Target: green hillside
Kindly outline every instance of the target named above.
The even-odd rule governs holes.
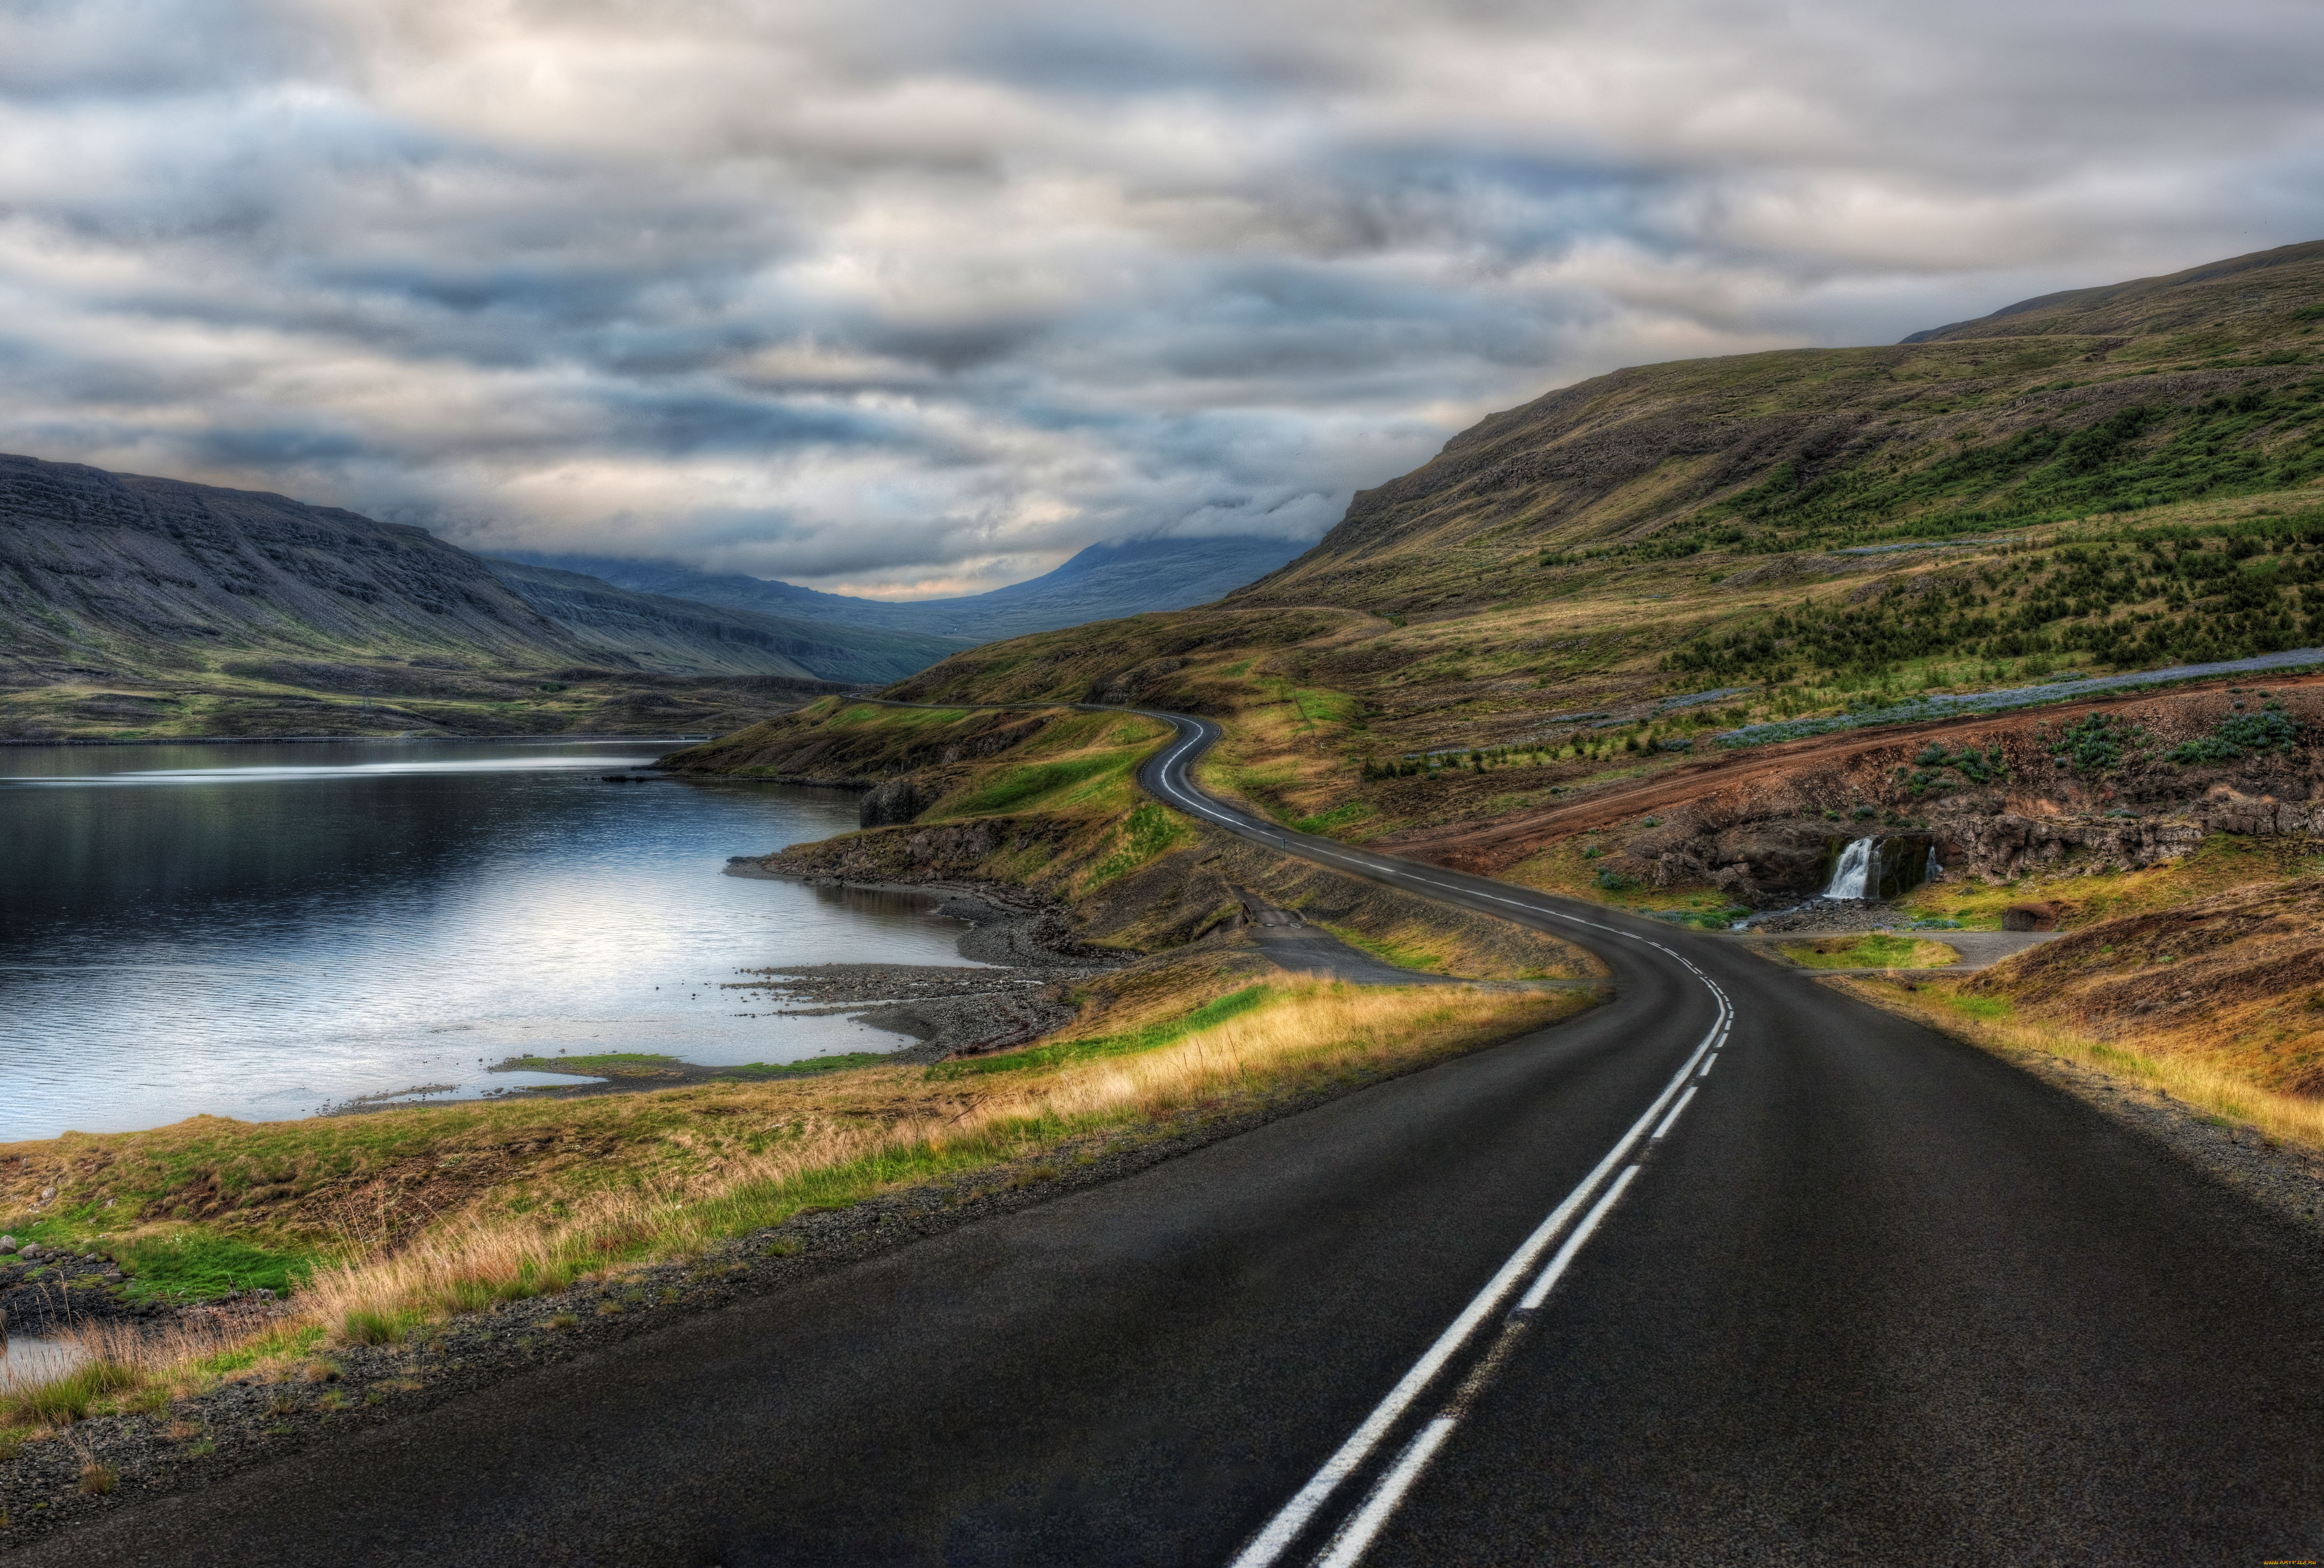
[[[2303,489],[2324,478],[2324,243],[2309,243],[2135,283],[2047,297],[1888,347],[1784,351],[1632,368],[1591,379],[1480,422],[1419,470],[1355,497],[1343,521],[1305,557],[1232,597],[1237,604],[1338,604],[1406,614],[1555,596],[1602,560],[1697,560],[1741,567],[1764,556],[1936,540]]]

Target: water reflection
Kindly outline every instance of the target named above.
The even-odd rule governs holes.
[[[0,1394],[43,1382],[69,1372],[89,1359],[86,1351],[71,1342],[17,1333],[5,1336],[5,1342],[0,1342]]]
[[[0,1139],[152,1125],[198,1111],[257,1118],[305,1115],[323,1104],[438,1084],[493,1087],[481,1070],[510,1055],[653,1050],[707,1063],[788,1060],[830,1051],[892,1048],[900,1039],[841,1019],[755,1018],[718,987],[742,967],[847,960],[954,964],[958,927],[918,896],[858,893],[720,875],[725,858],[853,828],[857,801],[848,793],[767,785],[606,784],[599,776],[650,761],[661,747],[631,742],[583,743],[0,748]]]

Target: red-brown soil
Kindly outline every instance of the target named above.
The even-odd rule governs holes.
[[[1853,731],[1718,755],[1555,805],[1506,814],[1488,820],[1422,829],[1375,840],[1372,847],[1458,869],[1492,875],[1572,834],[1620,826],[1691,807],[1695,815],[1728,823],[1794,815],[1876,796],[1893,774],[1928,744],[2001,746],[2009,754],[2014,778],[2006,804],[2037,816],[2110,805],[2116,786],[2043,778],[2049,754],[2035,733],[2071,724],[2092,712],[2108,712],[2139,722],[2168,742],[2192,737],[2217,721],[2230,685],[2264,686],[2310,727],[2324,719],[2324,675],[2239,682],[2210,682],[2162,693],[2127,694],[1992,715]],[[2022,785],[2037,782],[2045,787],[2028,796]]]

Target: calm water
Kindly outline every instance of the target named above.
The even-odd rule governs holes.
[[[295,1117],[355,1098],[419,1091],[468,1095],[541,1079],[484,1071],[510,1055],[642,1049],[719,1065],[908,1044],[844,1019],[778,1019],[716,987],[743,967],[840,961],[957,964],[958,924],[903,896],[853,894],[722,875],[725,859],[852,829],[857,801],[843,792],[755,784],[605,784],[599,774],[647,762],[667,746],[632,742],[379,743],[154,747],[0,747],[0,1140],[154,1126],[201,1111],[253,1120]]]

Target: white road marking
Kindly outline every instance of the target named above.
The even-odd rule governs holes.
[[[1457,1421],[1450,1416],[1441,1416],[1429,1422],[1410,1442],[1397,1462],[1367,1499],[1316,1559],[1316,1568],[1352,1568],[1403,1499],[1404,1496],[1454,1429]]]
[[[1715,1026],[1652,1104],[1561,1204],[1550,1213],[1326,1462],[1233,1560],[1233,1568],[1260,1568],[1274,1562],[1293,1544],[1339,1486],[1367,1462],[1395,1425],[1517,1284],[1675,1097],[1706,1051]]]
[[[1701,1077],[1707,1078],[1711,1071],[1715,1065],[1719,1056],[1715,1052],[1704,1064],[1702,1069]]]
[[[1654,1140],[1659,1140],[1669,1132],[1697,1092],[1697,1086],[1689,1086],[1652,1136]]]
[[[1459,1424],[1474,1400],[1494,1379],[1540,1306],[1641,1169],[1634,1164],[1625,1168],[1562,1247],[1505,1324],[1500,1338],[1463,1383],[1445,1409],[1422,1428],[1349,1519],[1314,1559],[1314,1568],[1353,1568]]]
[[[1628,1166],[1582,1222],[1519,1303],[1521,1312],[1536,1311],[1640,1170],[1639,1165]]]

